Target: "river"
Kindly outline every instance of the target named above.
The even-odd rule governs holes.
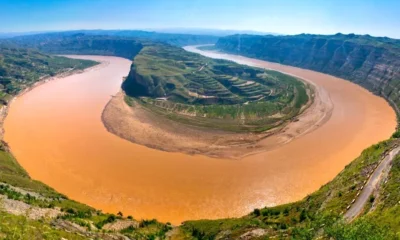
[[[240,160],[219,159],[159,151],[126,141],[108,132],[101,121],[102,112],[109,99],[120,90],[122,78],[128,74],[131,62],[123,58],[96,56],[79,56],[79,58],[92,59],[109,63],[86,72],[55,80],[39,86],[19,97],[12,103],[4,125],[5,138],[18,161],[32,177],[45,183],[73,199],[108,212],[122,212],[135,218],[155,218],[177,224],[190,219],[237,217],[249,213],[255,208],[280,204],[298,200],[304,197],[332,179],[365,148],[389,137],[396,127],[396,115],[385,100],[350,82],[320,73],[231,55],[212,53],[214,57],[228,58],[235,61],[283,71],[310,80],[328,92],[334,107],[331,118],[319,128],[283,146],[271,151],[249,156]]]

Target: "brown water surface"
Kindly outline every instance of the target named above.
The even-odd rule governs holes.
[[[330,180],[367,147],[389,137],[396,127],[395,113],[383,99],[350,82],[320,73],[236,56],[218,55],[233,60],[283,71],[308,79],[323,87],[330,95],[334,108],[331,118],[321,127],[275,150],[251,156],[241,160],[227,160],[159,151],[131,143],[107,132],[101,121],[102,110],[113,94],[119,91],[122,78],[128,74],[131,61],[114,57],[86,56],[81,58],[108,61],[109,65],[47,83],[36,88],[20,97],[13,102],[5,122],[5,137],[18,161],[34,179],[40,180],[73,199],[110,212],[122,211],[126,215],[132,215],[136,218],[154,218],[175,223],[190,219],[234,217],[243,215],[258,207],[280,204],[301,199]]]

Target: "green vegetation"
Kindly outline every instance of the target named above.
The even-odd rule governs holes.
[[[104,35],[122,37],[126,37],[144,39],[149,40],[155,42],[162,42],[177,46],[197,45],[202,44],[213,44],[217,42],[218,38],[219,37],[208,35],[185,34],[171,33],[166,33],[154,32],[135,30],[89,30],[85,31],[77,31],[89,35]],[[65,32],[65,34],[72,33],[70,32]]]
[[[138,39],[155,42],[162,42],[177,46],[181,46],[205,44],[213,44],[217,42],[218,38],[219,37],[207,35],[184,34],[152,32],[137,30],[78,30],[76,31],[71,31],[26,35],[3,40],[6,42],[12,42],[27,47],[45,47],[41,50],[46,50],[46,44],[53,44],[54,41],[64,41],[65,39],[86,36],[89,38],[95,37],[99,39],[103,38],[104,39],[110,38],[115,39],[121,38],[126,39]],[[109,45],[104,45],[102,49],[106,49],[110,47]],[[87,49],[91,48],[90,44]]]
[[[142,43],[147,41],[132,38],[120,37],[86,35],[81,33],[73,34],[61,34],[55,33],[53,34],[42,34],[29,36],[25,36],[7,40],[3,40],[4,44],[27,48],[33,48],[45,53],[54,54],[67,54],[90,55],[95,55],[118,56],[132,60],[134,57],[143,47]]]
[[[237,35],[220,38],[215,46],[222,51],[279,63],[314,70],[320,72],[326,73],[352,81],[379,95],[385,97],[395,108],[398,113],[400,105],[400,96],[399,92],[400,74],[400,40],[383,37],[372,37],[368,35],[359,35],[351,34],[345,35],[340,33],[335,35],[317,35],[305,34],[286,36],[275,36]]]
[[[8,100],[22,90],[30,86],[39,80],[45,77],[50,77],[60,73],[75,70],[80,70],[97,64],[96,62],[87,60],[81,60],[65,58],[66,57],[50,56],[46,55],[37,51],[21,48],[15,48],[0,44],[0,101],[2,105],[6,104]]]
[[[278,72],[250,67],[223,60],[215,60],[196,54],[187,52],[183,49],[163,44],[150,44],[145,46],[135,58],[130,72],[122,87],[129,96],[148,108],[171,119],[189,124],[235,131],[264,131],[296,116],[309,99],[307,92],[308,87],[304,83],[293,77]],[[126,98],[127,104],[132,104],[133,99]]]
[[[139,222],[139,226],[136,228],[132,226],[126,228],[121,231],[123,234],[131,239],[161,239],[165,238],[166,233],[172,229],[172,226],[169,224],[162,224],[157,221],[155,219],[151,220],[143,220]]]
[[[400,210],[400,195],[398,190],[400,186],[400,157],[395,158],[393,168],[386,184],[380,189],[379,198],[375,199],[375,208],[364,212],[362,217],[349,224],[341,219],[347,207],[356,196],[364,182],[368,178],[368,174],[378,163],[385,154],[398,143],[398,140],[388,140],[364,150],[361,156],[348,165],[335,179],[301,201],[293,203],[270,208],[256,209],[249,215],[241,218],[214,220],[188,221],[183,224],[182,229],[197,239],[214,239],[218,237],[235,239],[255,229],[262,230],[262,240],[266,236],[275,236],[281,239],[313,239],[317,238],[324,239],[371,239],[400,239],[400,219],[398,214]]]
[[[0,239],[17,239],[21,240],[44,239],[88,239],[80,234],[68,232],[64,230],[57,229],[52,226],[49,220],[44,219],[42,220],[30,220],[23,216],[17,216],[0,211]]]
[[[204,35],[178,34],[161,33],[130,30],[82,30],[78,31],[71,31],[39,34],[22,36],[6,39],[1,39],[0,44],[15,47],[19,47],[35,49],[45,53],[58,54],[100,55],[117,56],[132,60],[135,56],[142,48],[144,44],[154,42],[164,42],[176,46],[180,46],[204,44],[214,44],[218,39],[217,37]]]
[[[206,46],[201,46],[197,47],[198,49],[206,51],[216,51],[219,49],[214,45],[204,45]]]
[[[89,236],[100,236],[99,239],[102,239],[101,234],[111,232],[103,229],[104,225],[120,220],[127,220],[121,215],[105,214],[86,205],[76,202],[57,192],[40,182],[31,179],[10,154],[2,150],[0,152],[0,195],[10,199],[26,203],[34,207],[38,207],[42,209],[59,209],[61,213],[57,219],[51,219],[31,220],[23,216],[17,216],[6,213],[2,207],[2,201],[0,197],[0,240],[7,235],[7,239],[59,239],[62,237],[69,239],[87,239],[87,237],[67,232],[61,228],[53,228],[58,225],[58,221],[67,221],[78,225],[85,228]],[[165,233],[172,227],[170,225],[160,223],[155,220],[143,220],[137,224],[131,217],[127,217],[132,221],[132,226],[139,226],[117,231],[127,236],[132,236],[136,239],[155,239],[155,237],[164,237]],[[22,190],[28,193],[21,192]]]
[[[239,132],[244,131],[258,132],[268,130],[294,118],[308,101],[307,88],[303,83],[292,77],[276,72],[242,66],[231,62],[219,60],[212,60],[170,45],[148,41],[153,40],[165,42],[180,46],[188,44],[212,43],[216,41],[216,37],[179,34],[165,34],[136,31],[69,31],[71,32],[51,33],[17,37],[10,39],[2,40],[4,45],[34,48],[44,52],[55,54],[86,54],[119,56],[129,59],[135,59],[132,69],[122,88],[131,96],[140,99],[133,99],[125,98],[128,104],[133,104],[136,100],[144,106],[173,120],[188,124]]]
[[[154,221],[144,221],[144,225],[136,224],[137,222],[130,217],[131,224],[137,227],[128,233],[118,233],[122,230],[113,231],[105,230],[104,226],[109,223],[126,220],[121,212],[118,216],[111,214],[105,214],[88,206],[69,199],[41,182],[32,180],[26,172],[8,151],[7,143],[0,142],[0,239],[115,239],[116,234],[134,235],[139,237],[135,239],[155,239],[155,236],[164,237],[166,231],[171,226]],[[30,86],[42,78],[74,70],[80,70],[98,64],[92,61],[70,59],[63,57],[49,56],[34,50],[2,46],[0,50],[0,79],[3,104],[7,104],[7,100],[22,90]],[[10,214],[10,206],[3,206],[3,198],[21,205],[28,204],[30,208],[42,211],[52,210],[58,212],[57,218],[45,217],[36,220],[30,219],[26,216],[18,216]],[[76,227],[68,228],[72,223],[84,229],[77,231]]]
[[[134,97],[126,96],[125,101],[131,106],[138,103],[180,121],[185,121],[183,113],[207,115],[209,119],[232,121],[243,114],[253,121],[257,118],[264,125],[268,116],[279,112],[288,116],[292,113],[297,113],[308,99],[305,86],[297,80],[279,73],[246,67],[224,61],[211,60],[164,45],[141,41],[133,42],[123,38],[76,35],[67,37],[66,46],[50,38],[42,38],[32,44],[32,40],[17,40],[18,44],[29,44],[34,47],[41,46],[51,52],[117,55],[129,58],[137,56],[130,75],[125,83],[126,91]],[[180,239],[266,239],[270,238],[283,239],[400,239],[400,157],[395,157],[390,173],[382,185],[370,199],[361,216],[351,223],[345,222],[342,216],[346,209],[359,192],[371,172],[387,152],[400,142],[398,131],[391,139],[368,148],[333,180],[299,202],[268,208],[256,209],[248,215],[240,218],[192,221],[185,222],[178,230]],[[34,220],[6,213],[0,198],[0,239],[115,239],[121,234],[131,239],[164,239],[171,226],[152,220],[134,221],[131,216],[124,218],[122,213],[116,215],[103,213],[83,204],[71,200],[42,183],[32,180],[7,151],[7,146],[2,144],[0,150],[0,196],[43,209],[57,209],[62,213],[58,218]],[[397,82],[400,78],[395,66],[399,66],[396,52],[399,45],[397,40],[365,36],[347,35],[326,36],[300,35],[293,37],[269,37],[282,42],[263,42],[256,36],[241,39],[242,54],[312,69],[351,79],[369,89],[381,94],[399,105]],[[95,63],[44,55],[34,50],[19,49],[8,45],[1,48],[0,74],[3,102],[44,76],[51,76],[70,68],[82,69]],[[231,52],[238,47],[233,42],[236,36],[222,39],[217,46]],[[132,225],[117,231],[105,230],[106,225],[118,221],[132,221]],[[59,223],[75,223],[84,228],[85,233],[77,233]],[[252,97],[262,88],[261,94],[267,97],[256,103]],[[378,71],[377,66],[385,61],[390,62],[390,66],[385,63],[386,70]],[[132,82],[143,85],[139,89],[132,90]],[[348,59],[350,65],[344,69],[342,59]],[[275,50],[259,51],[270,44]],[[174,110],[173,114],[168,114],[163,109]],[[249,86],[241,85],[248,81],[254,81]],[[265,94],[264,90],[271,92],[274,88],[274,94]],[[306,52],[315,54],[307,59]],[[293,49],[300,44],[304,49]],[[215,96],[215,98],[205,98],[200,96]],[[382,84],[374,84],[383,78]],[[165,97],[169,100],[156,100]],[[219,122],[211,122],[211,126]],[[258,87],[252,88],[255,83]]]

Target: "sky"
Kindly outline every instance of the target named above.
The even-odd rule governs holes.
[[[197,28],[243,30],[250,30],[286,34],[310,33],[323,34],[347,33],[368,34],[375,36],[386,36],[400,39],[400,0],[0,0],[0,32],[20,32],[88,29],[152,29],[175,28]]]

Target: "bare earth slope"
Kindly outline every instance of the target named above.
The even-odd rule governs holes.
[[[121,93],[112,99],[106,107],[102,115],[102,120],[109,131],[129,141],[153,148],[171,152],[181,152],[191,154],[203,154],[211,157],[230,158],[240,158],[256,153],[273,149],[313,130],[320,126],[328,120],[333,109],[333,105],[326,91],[309,80],[296,78],[271,71],[235,64],[229,61],[215,61],[197,54],[193,54],[182,49],[163,46],[146,47],[135,59],[129,75],[122,86],[127,96]],[[186,99],[186,87],[194,91],[204,91],[213,94],[220,91],[224,92],[212,106],[217,107],[223,106],[218,112],[225,112],[215,117],[204,117],[210,110],[196,114],[197,106],[188,105],[171,102],[168,98]],[[257,71],[272,78],[262,78],[260,74],[253,78],[258,82],[239,80],[245,85],[249,83],[256,86],[245,94],[237,90],[232,94],[232,85],[221,85],[217,78],[229,79],[246,78],[240,71],[247,72]],[[288,101],[276,101],[292,94],[292,87],[285,85],[290,80],[292,85],[294,81],[302,81],[306,87],[304,94],[308,95],[307,100],[295,111],[296,100]],[[149,104],[146,97],[140,98],[140,91],[156,95]],[[157,81],[170,81],[157,86],[177,86],[172,88],[162,88],[154,93]],[[173,72],[178,75],[171,77],[170,68],[177,64],[185,65],[185,72],[180,68],[173,68]],[[263,111],[278,106],[287,110],[275,110],[265,117]],[[250,93],[254,95],[262,93],[267,95],[257,100],[247,98]],[[168,64],[154,66],[154,62],[167,62]],[[196,69],[200,69],[203,75],[196,76]],[[224,105],[220,103],[230,100],[232,104]],[[241,112],[230,116],[232,110]],[[230,69],[221,74],[219,69]],[[203,103],[205,108],[209,109],[210,105]],[[257,112],[256,108],[262,108],[261,112]],[[296,92],[303,89],[295,87]],[[266,130],[253,131],[256,129],[270,129]],[[135,98],[128,98],[133,95],[139,97]],[[149,66],[153,66],[150,72],[148,70]],[[236,100],[242,104],[234,104]],[[197,78],[201,78],[200,85]],[[226,111],[225,106],[231,110]],[[248,129],[235,132],[240,129]]]
[[[175,223],[190,219],[218,218],[244,215],[256,208],[285,203],[298,200],[317,189],[335,176],[364,149],[374,143],[388,138],[395,129],[396,121],[393,109],[382,99],[347,81],[316,72],[238,57],[239,61],[263,65],[308,79],[326,91],[334,106],[331,116],[327,122],[313,131],[273,150],[248,156],[236,161],[160,151],[129,142],[108,132],[101,121],[101,116],[105,106],[113,96],[119,92],[122,79],[129,72],[130,61],[119,58],[87,56],[83,58],[109,62],[108,66],[46,83],[18,98],[12,103],[5,124],[5,137],[18,161],[32,177],[45,183],[74,199],[105,211],[116,212],[121,211],[136,218],[154,218]]]
[[[211,157],[234,158],[240,158],[252,154],[273,149],[315,129],[328,120],[333,109],[333,105],[327,93],[323,89],[319,89],[314,93],[315,97],[313,102],[310,101],[305,111],[293,121],[280,127],[259,134],[249,133],[235,133],[185,125],[162,117],[148,110],[137,103],[132,106],[128,106],[124,100],[124,93],[119,93],[109,101],[102,115],[102,119],[108,131],[132,142],[161,150],[173,152],[183,152],[189,154],[203,154]]]

